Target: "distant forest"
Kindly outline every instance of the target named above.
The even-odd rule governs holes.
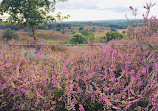
[[[59,31],[67,27],[70,29],[72,28],[70,27],[77,27],[92,26],[99,26],[112,28],[117,29],[126,29],[129,25],[129,21],[131,25],[131,26],[135,27],[139,25],[139,26],[143,25],[143,24],[142,20],[128,20],[130,21],[124,20],[107,20],[103,21],[81,21],[69,22],[65,22],[53,23],[41,24],[37,27],[35,28],[39,29],[43,29],[50,30],[50,29]],[[23,29],[22,27],[14,25],[15,24],[7,24],[1,23],[0,28],[1,29],[12,28],[10,29],[16,30]],[[27,27],[25,28],[24,29],[24,30],[28,30],[31,28]]]

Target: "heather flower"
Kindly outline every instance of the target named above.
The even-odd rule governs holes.
[[[86,67],[86,71],[87,73],[90,69],[90,67]]]
[[[11,59],[10,57],[5,66],[5,67],[10,68],[8,67],[12,66],[12,63],[10,63]]]
[[[92,43],[88,37],[87,43],[88,41],[88,44],[92,44]]]
[[[142,81],[138,81],[138,86],[142,86],[143,84],[143,82]]]
[[[126,97],[126,95],[124,95],[123,94],[122,99],[125,99]]]
[[[111,102],[107,99],[104,100],[108,106],[112,106]]]
[[[75,108],[75,106],[73,102],[71,102],[71,103],[71,107],[73,111],[77,110]]]
[[[35,109],[38,105],[38,103],[35,103]]]
[[[40,52],[38,50],[38,58],[40,58]]]
[[[136,79],[134,76],[131,76],[131,80],[133,83]]]
[[[136,96],[133,90],[130,90],[131,93],[135,96]]]
[[[130,107],[132,104],[131,103],[127,103],[127,107]]]
[[[17,67],[19,67],[21,63],[19,61],[17,64]]]
[[[55,84],[55,82],[53,81],[50,83]]]
[[[38,90],[41,94],[42,91],[41,88],[38,88]]]
[[[15,90],[11,88],[9,89],[12,94],[15,95],[14,91]]]
[[[81,93],[81,88],[79,86],[77,89],[78,94],[79,93]]]
[[[93,82],[91,81],[90,79],[89,83]]]
[[[52,79],[55,80],[56,76],[54,75],[52,75]]]
[[[8,103],[4,102],[2,104],[3,107],[7,106],[7,104]]]
[[[44,78],[43,83],[44,84],[46,84],[46,80]]]
[[[79,104],[79,111],[85,111],[82,104]]]
[[[0,91],[5,89],[3,88],[6,88],[6,83],[2,85],[1,84]]]
[[[76,81],[79,81],[80,77],[78,74],[76,79],[78,80]]]
[[[128,7],[132,10],[134,10],[132,6]]]
[[[126,91],[130,88],[129,87],[128,85],[123,91],[125,92]]]
[[[18,86],[18,95],[20,92],[21,88],[22,87]]]
[[[70,85],[70,91],[73,91],[73,86],[75,85],[71,84]]]
[[[107,42],[107,40],[105,39],[103,39],[102,42]]]

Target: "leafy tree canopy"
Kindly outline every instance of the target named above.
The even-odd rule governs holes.
[[[110,41],[116,39],[121,39],[125,36],[123,34],[116,31],[111,31],[113,32],[108,32],[106,33],[107,41]]]
[[[70,43],[73,44],[84,44],[86,41],[85,37],[79,34],[76,34],[71,38]]]
[[[83,36],[88,36],[93,34],[91,30],[85,29],[84,29],[80,31]]]

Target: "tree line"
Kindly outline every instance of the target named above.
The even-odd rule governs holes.
[[[51,30],[55,30],[60,31],[64,29],[64,28],[68,28],[71,29],[71,27],[77,27],[92,26],[96,26],[107,27],[117,29],[126,29],[129,25],[129,23],[124,21],[125,22],[83,22],[85,23],[81,22],[73,22],[65,23],[67,22],[57,23],[43,23],[37,24],[39,25],[34,27],[37,29]],[[30,29],[32,28],[30,26],[24,27],[18,26],[15,24],[1,24],[0,27],[0,29],[3,29],[10,28],[14,30],[25,29],[25,28]],[[131,21],[131,26],[136,27],[139,25],[140,26],[142,25],[142,21],[140,20],[138,21],[135,20]]]

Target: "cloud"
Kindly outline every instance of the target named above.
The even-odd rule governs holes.
[[[56,8],[59,9],[71,9],[75,10],[80,9],[98,10],[108,10],[113,11],[118,13],[123,12],[129,11],[129,7],[131,2],[128,2],[124,0],[109,0],[111,1],[107,0],[70,0],[67,2],[61,2],[57,3],[57,4]],[[138,5],[133,5],[136,6],[138,7]]]
[[[57,3],[56,9],[61,12],[65,15],[70,14],[71,18],[70,16],[69,20],[75,20],[73,21],[80,20],[98,20],[115,19],[126,19],[125,16],[126,15],[131,19],[135,18],[134,17],[132,14],[131,10],[128,8],[131,6],[138,9],[138,14],[137,18],[142,18],[142,14],[146,12],[147,11],[143,9],[143,7],[146,3],[148,1],[148,2],[151,0],[69,0],[67,1],[69,2],[65,2]],[[156,16],[158,13],[158,4],[156,4],[156,6],[152,8],[151,13],[151,14]],[[152,0],[153,3],[156,3],[157,0]]]
[[[113,8],[98,8],[98,10],[111,11],[118,13],[127,12],[131,11],[129,9],[129,7],[115,7]]]
[[[57,3],[57,4],[56,8],[61,9],[97,9],[98,7],[96,4],[96,0],[80,0],[82,1],[78,0],[71,0],[67,2],[61,2]]]

